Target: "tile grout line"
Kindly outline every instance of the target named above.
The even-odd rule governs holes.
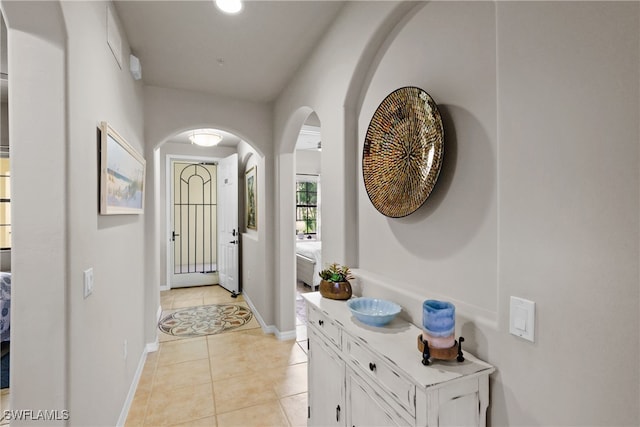
[[[215,419],[216,425],[217,426],[219,425],[218,414],[218,409],[215,392],[213,374],[211,366],[212,361],[210,347],[209,336],[206,336],[205,339],[207,347],[208,364],[209,370],[209,377],[211,381],[211,386],[213,405],[214,413],[213,415]]]

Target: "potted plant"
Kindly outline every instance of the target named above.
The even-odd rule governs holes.
[[[321,295],[326,298],[340,300],[346,300],[352,297],[352,289],[349,280],[353,279],[349,267],[333,263],[328,267],[321,271],[319,274],[322,279],[319,288]]]

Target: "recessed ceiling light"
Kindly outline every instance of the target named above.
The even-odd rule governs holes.
[[[222,11],[229,14],[235,14],[239,13],[242,9],[243,5],[241,0],[215,0],[216,6]]]
[[[207,147],[215,146],[222,140],[222,136],[211,129],[200,129],[189,132],[189,138],[192,143],[196,145]]]

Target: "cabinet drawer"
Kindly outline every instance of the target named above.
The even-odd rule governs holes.
[[[348,418],[347,426],[361,427],[372,426],[412,426],[416,425],[414,418],[405,419],[407,415],[402,415],[389,404],[389,399],[385,393],[380,393],[375,387],[371,387],[367,382],[362,380],[352,369],[348,369],[347,374]]]
[[[338,324],[329,318],[324,314],[312,306],[309,306],[308,313],[308,323],[313,326],[331,341],[338,349],[342,349],[341,340],[341,330]]]
[[[398,373],[396,369],[368,350],[353,337],[347,336],[345,337],[347,352],[349,355],[349,363],[359,372],[366,377],[374,378],[377,383],[382,385],[391,396],[411,417],[415,417],[415,385]]]

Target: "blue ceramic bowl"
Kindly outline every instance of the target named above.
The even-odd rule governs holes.
[[[348,300],[347,305],[354,316],[361,322],[371,326],[384,326],[393,320],[397,314],[401,312],[401,307],[397,304],[393,302],[381,299],[361,297]]]

